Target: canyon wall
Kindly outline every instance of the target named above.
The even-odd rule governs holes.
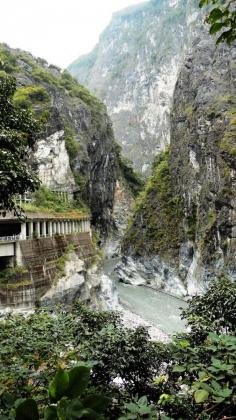
[[[81,57],[70,65],[68,69],[74,76],[106,104],[108,111],[113,123],[116,140],[121,144],[123,154],[133,161],[137,169],[145,174],[150,173],[152,160],[170,142],[170,111],[174,89],[179,69],[195,35],[199,32],[200,22],[198,4],[188,0],[153,0],[126,9],[114,14],[111,22],[101,35],[98,44],[90,54]]]
[[[192,52],[187,56],[181,69],[175,89],[171,117],[171,140],[169,149],[156,159],[151,177],[144,192],[139,198],[133,218],[130,222],[123,244],[123,251],[130,256],[124,265],[119,268],[121,277],[138,279],[137,266],[147,282],[152,273],[156,286],[180,293],[194,294],[206,289],[209,279],[223,274],[236,279],[236,237],[235,233],[236,219],[235,207],[236,187],[235,165],[236,111],[235,103],[236,83],[236,48],[224,45],[216,46],[215,41],[208,34],[195,40]]]
[[[105,105],[92,95],[65,71],[50,65],[43,59],[33,57],[30,53],[10,48],[4,44],[0,44],[0,69],[14,76],[17,82],[17,89],[14,99],[15,104],[23,108],[30,108],[41,123],[41,132],[37,142],[33,159],[35,167],[43,184],[56,191],[76,192],[80,201],[89,207],[92,215],[92,222],[105,236],[112,225],[112,213],[115,187],[119,165],[118,149],[115,143],[111,122],[107,114]]]

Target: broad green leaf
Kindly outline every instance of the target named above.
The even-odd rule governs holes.
[[[220,388],[222,389],[213,392],[214,394],[214,395],[225,398],[229,397],[232,393],[232,390],[227,388]]]
[[[208,22],[213,23],[217,20],[221,18],[223,13],[222,12],[219,8],[214,8],[210,13],[207,19]]]
[[[138,402],[137,402],[139,406],[143,405],[147,405],[148,404],[148,400],[146,396],[141,396],[143,397],[139,398]]]
[[[44,411],[44,420],[58,420],[57,411],[56,407],[52,406],[48,406],[50,407],[46,407],[46,409]]]
[[[58,403],[57,410],[58,416],[60,419],[67,420],[75,420],[79,418],[80,418],[81,410],[84,409],[82,402],[78,399],[69,400],[65,398],[64,398]]]
[[[185,372],[186,370],[186,366],[185,366],[177,365],[179,366],[174,366],[173,371],[174,372]]]
[[[70,370],[69,373],[69,384],[67,392],[67,394],[70,398],[74,398],[79,396],[87,387],[89,382],[90,376],[90,369],[89,367],[85,365],[80,365],[82,366],[77,366]]]
[[[214,34],[220,30],[225,26],[224,23],[218,22],[216,23],[215,23],[211,26],[210,31],[209,31],[211,35]]]
[[[204,390],[208,392],[211,392],[211,387],[205,382],[199,382],[199,387]]]
[[[151,413],[152,411],[151,407],[149,406],[144,406],[144,405],[140,407],[139,410],[139,414],[142,415],[146,415]]]
[[[222,397],[213,396],[213,401],[219,403],[223,402],[225,399],[226,398]]]
[[[78,413],[78,417],[77,417],[74,419],[71,417],[70,416],[65,419],[67,420],[76,420],[78,418],[93,420],[104,420],[104,418],[93,410],[88,408],[82,408]]]
[[[39,420],[39,415],[37,406],[36,402],[32,399],[27,399],[16,408],[16,415],[15,419],[18,420]]]
[[[200,390],[195,391],[194,396],[196,403],[201,403],[207,400],[209,396],[209,392],[203,389],[198,389]]]
[[[201,8],[204,6],[208,4],[208,0],[200,0],[199,5],[200,9]]]
[[[139,406],[138,408],[137,404],[130,402],[132,403],[125,403],[125,408],[133,414],[137,414],[139,409]]]
[[[215,391],[218,391],[222,388],[221,387],[219,383],[215,381],[211,381],[211,385]]]
[[[199,376],[199,380],[203,382],[204,382],[210,379],[210,377],[206,372],[202,371],[200,371],[198,375]]]
[[[175,420],[173,418],[163,415],[161,415],[161,420]]]
[[[88,396],[82,400],[83,406],[87,408],[90,408],[94,410],[99,413],[104,411],[109,405],[109,404],[111,401],[111,399],[103,395],[99,394],[94,394],[89,396]]]
[[[51,383],[50,381],[49,388],[49,395],[51,400],[53,401],[57,401],[61,399],[65,394],[68,388],[69,384],[69,374],[62,369],[60,367]]]

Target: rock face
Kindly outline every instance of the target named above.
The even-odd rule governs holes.
[[[64,191],[69,192],[76,190],[76,185],[74,177],[71,168],[68,154],[64,138],[65,133],[63,129],[49,136],[44,139],[37,141],[36,149],[34,155],[37,162],[38,176],[42,183],[47,187],[52,190],[60,190]]]
[[[194,52],[188,56],[182,69],[177,83],[175,91],[171,125],[172,129],[171,150],[170,158],[172,175],[175,180],[175,192],[181,196],[184,214],[184,228],[193,244],[192,252],[193,258],[188,275],[188,287],[194,290],[197,286],[191,283],[191,279],[196,279],[198,285],[202,280],[204,284],[209,277],[219,274],[224,270],[231,277],[236,278],[236,236],[235,232],[236,218],[236,164],[235,160],[236,148],[236,104],[235,100],[236,86],[236,48],[224,46],[216,47],[215,42],[207,36],[195,42]]]
[[[140,5],[129,8],[114,14],[110,24],[100,37],[99,43],[91,53],[78,59],[69,66],[69,70],[80,82],[84,84],[95,94],[104,101],[113,122],[116,139],[122,146],[123,153],[135,163],[136,168],[144,173],[150,172],[152,158],[170,142],[170,124],[169,117],[175,83],[177,79],[177,75],[185,53],[190,45],[200,23],[198,16],[198,10],[190,0],[152,0]]]
[[[39,175],[44,184],[52,189],[70,192],[76,191],[81,201],[88,205],[91,211],[93,224],[105,235],[112,224],[112,214],[115,186],[119,166],[118,159],[118,151],[114,138],[111,122],[107,114],[105,106],[66,72],[54,66],[50,66],[45,60],[37,58],[26,52],[11,49],[4,44],[0,44],[0,69],[16,77],[18,87],[14,99],[16,104],[22,107],[31,107],[42,123],[42,132],[36,146],[35,155]]]
[[[181,282],[185,289],[185,293],[192,295],[205,289],[210,278],[224,274],[236,280],[236,213],[235,208],[236,186],[235,158],[236,150],[236,109],[235,104],[236,82],[236,48],[223,45],[216,47],[215,42],[207,35],[195,41],[192,53],[188,55],[182,68],[175,89],[171,119],[171,137],[170,150],[156,161],[151,179],[138,203],[132,222],[127,232],[123,246],[124,253],[132,255],[131,262],[126,256],[119,270],[126,282],[128,276],[131,282],[139,275],[145,279],[148,270],[142,269],[149,264],[151,272],[159,271],[164,288],[168,290],[174,277],[179,280],[174,284]],[[139,263],[143,264],[140,271]]]

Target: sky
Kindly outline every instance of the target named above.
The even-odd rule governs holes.
[[[70,63],[81,55],[87,53],[94,47],[98,40],[100,34],[105,28],[111,19],[112,13],[126,7],[143,2],[145,0],[2,0],[1,5],[0,42],[7,43],[10,47],[19,48],[30,52],[35,56],[44,58],[51,64],[55,64],[63,68],[67,67]]]

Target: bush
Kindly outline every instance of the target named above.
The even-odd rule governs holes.
[[[18,70],[16,57],[9,51],[7,50],[8,49],[3,47],[5,46],[0,46],[0,70],[3,70],[7,72],[8,73],[12,73]]]
[[[223,276],[222,277],[211,281],[207,292],[202,296],[194,296],[189,302],[187,309],[184,310],[182,314],[182,318],[186,319],[187,323],[191,328],[191,335],[195,343],[201,341],[206,337],[209,332],[214,332],[218,334],[223,333],[229,333],[236,334],[236,283]]]
[[[65,139],[66,149],[68,153],[69,157],[70,163],[71,168],[73,169],[75,160],[78,155],[78,154],[80,147],[79,143],[74,140],[73,132],[69,127],[65,127]]]
[[[26,108],[30,107],[33,104],[31,103],[35,104],[39,102],[45,102],[49,101],[49,96],[46,90],[41,86],[37,86],[31,85],[32,86],[22,87],[17,89],[13,98],[15,105]]]
[[[233,418],[236,408],[236,345],[234,313],[235,307],[235,285],[227,279],[222,278],[216,283],[212,282],[205,296],[194,298],[189,302],[189,307],[185,310],[186,316],[190,317],[189,324],[193,329],[190,333],[181,334],[167,344],[151,342],[145,328],[141,327],[134,330],[124,328],[119,314],[112,312],[97,312],[78,302],[69,312],[65,307],[42,309],[26,318],[21,316],[9,318],[0,323],[0,337],[1,343],[0,354],[2,362],[0,366],[0,414],[7,419],[14,419],[12,412],[22,413],[26,406],[37,412],[37,404],[31,400],[39,401],[39,413],[53,414],[56,420],[59,412],[62,419],[78,418],[78,410],[89,408],[111,420],[139,419],[146,418],[198,420],[219,420],[225,418]],[[92,363],[92,370],[89,383],[87,377],[83,391],[72,398],[68,393],[71,371],[82,360],[83,367],[87,363]],[[102,414],[92,406],[87,405],[88,401],[99,401],[100,396],[110,397],[111,404]],[[194,311],[200,314],[203,310],[203,316],[192,322]],[[76,417],[66,417],[65,411],[71,412],[72,406]],[[60,367],[54,379],[58,364]],[[47,389],[49,381],[49,400]],[[90,414],[85,411],[80,415]],[[200,326],[204,333],[199,332]]]
[[[53,212],[51,211],[58,212],[65,212],[73,210],[73,203],[71,203],[64,197],[59,194],[53,192],[44,186],[41,186],[32,196],[34,202],[28,204],[24,204],[23,207],[25,211],[38,211]]]
[[[134,330],[123,328],[119,314],[108,312],[95,312],[88,308],[80,305],[77,308],[78,323],[77,330],[77,338],[81,354],[84,360],[96,360],[97,362],[93,368],[92,379],[93,384],[97,386],[104,386],[109,388],[117,377],[123,382],[125,389],[130,395],[136,395],[151,394],[152,381],[159,368],[160,361],[163,357],[162,349],[163,347],[161,343],[158,348],[150,339],[148,332],[144,327],[140,327]]]
[[[94,393],[89,395],[87,389],[90,376],[90,367],[84,364],[80,364],[67,371],[59,368],[55,376],[49,384],[48,392],[51,405],[50,403],[41,410],[45,420],[72,420],[81,419],[106,420],[102,415],[111,401],[110,399],[103,395]],[[39,420],[40,411],[35,400],[33,399],[27,399],[19,404],[16,404],[15,415],[16,420]]]

